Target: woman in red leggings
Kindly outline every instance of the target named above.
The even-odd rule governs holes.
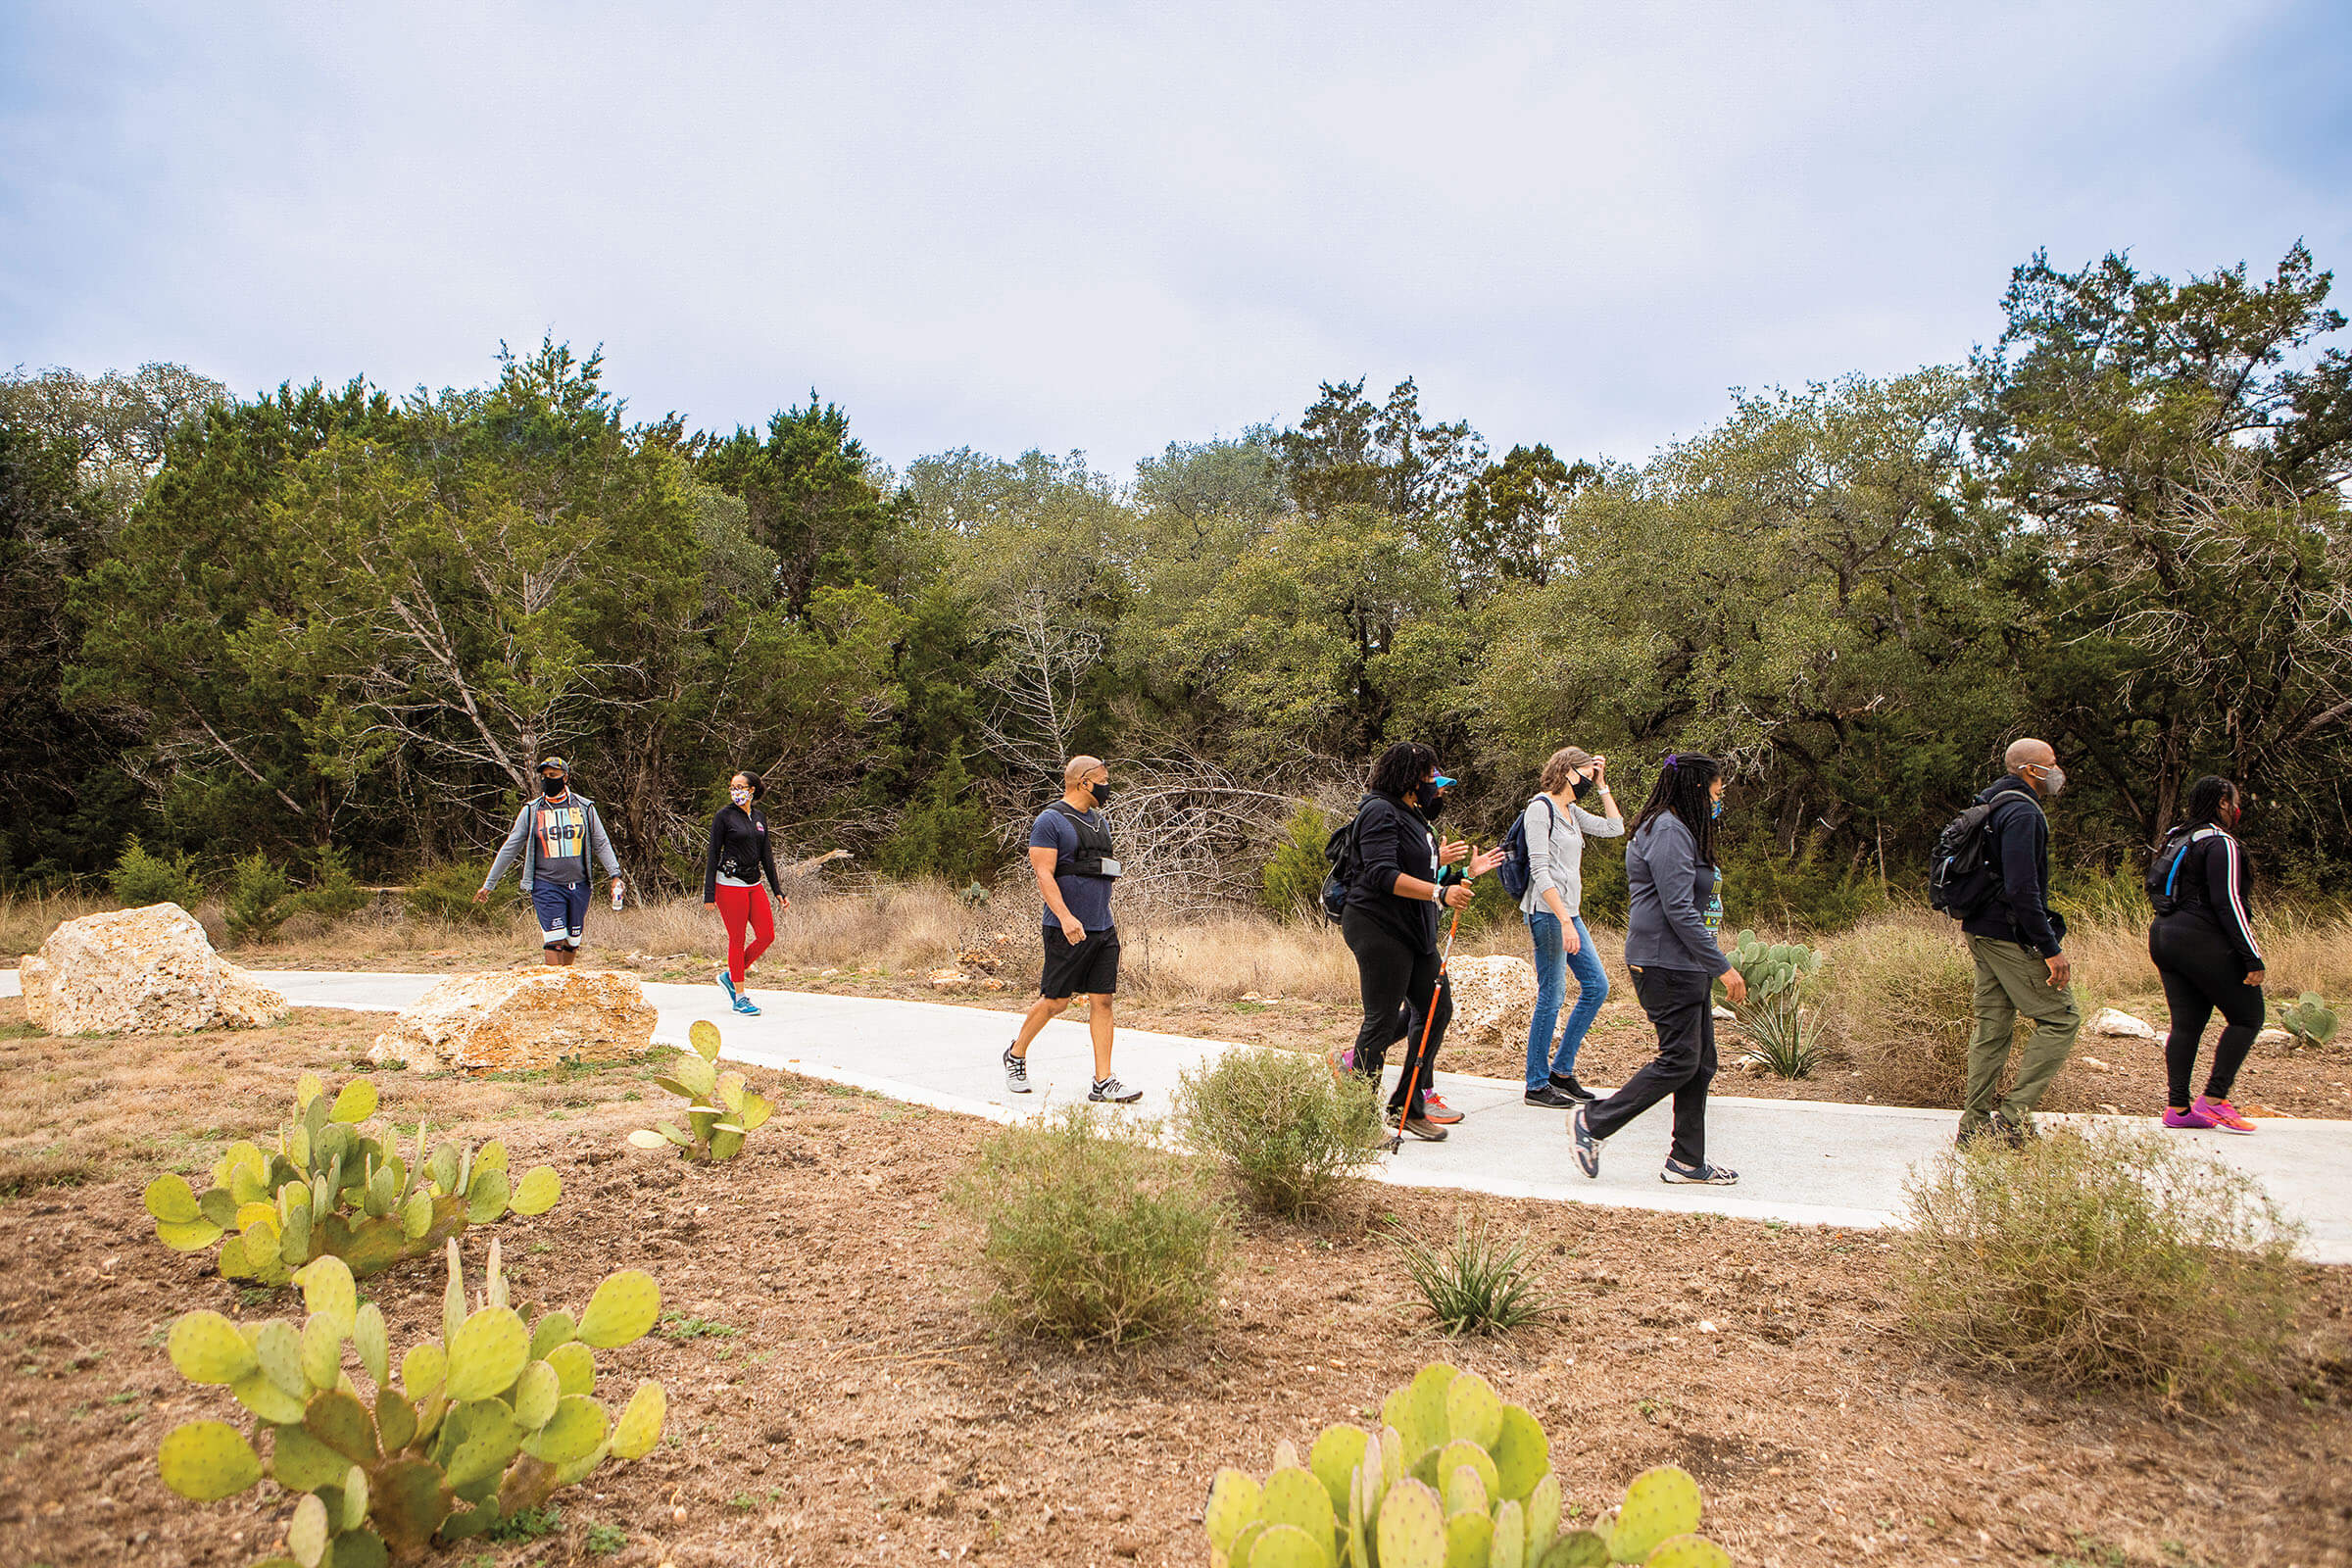
[[[706,870],[705,903],[716,904],[729,935],[728,964],[717,973],[716,982],[729,997],[734,1012],[757,1016],[760,1011],[744,989],[748,968],[774,941],[774,920],[766,890],[773,889],[781,906],[789,909],[789,900],[784,897],[770,850],[767,821],[757,804],[764,789],[760,774],[740,771],[729,780],[730,804],[717,812],[711,825]]]

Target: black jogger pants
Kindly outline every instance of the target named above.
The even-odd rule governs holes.
[[[1615,1093],[1585,1110],[1587,1127],[1595,1138],[1608,1138],[1669,1095],[1674,1099],[1671,1160],[1687,1169],[1705,1165],[1705,1102],[1718,1065],[1712,1014],[1712,976],[1701,970],[1663,968],[1653,965],[1632,970],[1637,996],[1658,1034],[1658,1054]]]
[[[1440,979],[1440,954],[1416,950],[1374,922],[1349,911],[1342,919],[1343,936],[1357,960],[1363,1014],[1354,1048],[1354,1068],[1378,1083],[1389,1047],[1401,1038],[1407,1043],[1399,1079],[1388,1102],[1392,1114],[1404,1105],[1408,1085],[1412,1092],[1408,1116],[1420,1116],[1434,1062],[1451,1015],[1450,986]],[[1424,1016],[1434,991],[1436,1017],[1427,1026],[1424,1048]]]

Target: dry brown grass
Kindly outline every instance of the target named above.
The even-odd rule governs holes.
[[[1967,1050],[1973,1027],[1974,965],[1954,925],[1942,914],[1922,910],[1889,913],[1823,944],[1824,960],[1815,997],[1826,1043],[1850,1057],[1870,1095],[1899,1103],[1957,1105],[1965,1088]]]

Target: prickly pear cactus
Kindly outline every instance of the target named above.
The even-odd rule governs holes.
[[[1821,954],[1801,944],[1765,943],[1751,930],[1742,930],[1727,958],[1745,983],[1745,998],[1731,1004],[1747,1043],[1746,1056],[1782,1078],[1804,1078],[1819,1062],[1820,1051],[1811,1039],[1810,1020],[1801,1008],[1807,986],[1822,964]],[[1717,983],[1717,1000],[1725,1000],[1729,994]]]
[[[2293,1004],[2279,1004],[2277,1014],[2279,1026],[2288,1032],[2298,1045],[2323,1046],[2331,1041],[2337,1031],[2338,1021],[2335,1013],[2317,992],[2304,992]]]
[[[686,1101],[684,1129],[668,1121],[629,1134],[631,1145],[652,1151],[674,1146],[686,1159],[709,1163],[729,1160],[741,1152],[748,1134],[765,1123],[773,1113],[773,1103],[749,1088],[742,1073],[715,1069],[721,1040],[715,1024],[698,1019],[690,1030],[691,1047],[679,1048],[680,1057],[669,1074],[655,1079],[656,1084]]]
[[[1661,1466],[1636,1478],[1614,1519],[1599,1528],[1562,1532],[1562,1494],[1542,1427],[1524,1407],[1505,1402],[1483,1378],[1435,1362],[1385,1400],[1378,1435],[1345,1425],[1328,1428],[1314,1441],[1303,1466],[1287,1441],[1277,1446],[1275,1468],[1262,1480],[1237,1468],[1218,1471],[1202,1515],[1213,1568],[1602,1568],[1613,1563],[1641,1563],[1652,1568],[1732,1568],[1722,1547],[1696,1535],[1701,1503],[1695,1482],[1682,1470]]]
[[[220,1245],[218,1266],[224,1277],[282,1287],[305,1265],[321,1256],[339,1257],[363,1279],[405,1259],[429,1255],[467,1226],[495,1221],[510,1212],[532,1216],[553,1207],[561,1196],[561,1181],[547,1165],[511,1180],[504,1144],[493,1141],[475,1150],[445,1141],[427,1152],[427,1126],[418,1122],[413,1160],[404,1160],[388,1128],[371,1137],[364,1128],[378,1108],[376,1087],[367,1078],[352,1079],[330,1102],[318,1076],[305,1073],[298,1084],[294,1119],[280,1130],[273,1152],[240,1140],[213,1167],[210,1186],[200,1194],[176,1173],[160,1176],[146,1188],[145,1202],[164,1244],[179,1251],[198,1251]]]
[[[171,1329],[167,1348],[173,1365],[192,1383],[223,1385],[273,1439],[267,1471],[284,1490],[302,1494],[288,1528],[287,1555],[300,1568],[414,1560],[431,1544],[475,1536],[584,1478],[606,1459],[635,1460],[660,1439],[666,1403],[660,1384],[642,1381],[616,1419],[594,1396],[594,1349],[629,1344],[650,1329],[661,1307],[658,1286],[640,1271],[613,1274],[601,1285],[578,1322],[560,1310],[527,1322],[512,1307],[493,1240],[483,1289],[468,1301],[454,1238],[449,1240],[443,1339],[414,1345],[394,1369],[381,1311],[372,1302],[358,1304],[352,1271],[332,1253],[312,1260],[298,1274],[308,1315],[300,1327],[279,1320],[246,1327],[209,1310],[185,1314]],[[206,1502],[241,1493],[260,1480],[266,1468],[248,1436],[224,1421],[202,1420],[181,1425],[163,1440],[157,1463],[167,1485],[183,1496]],[[370,1389],[365,1396],[344,1362],[354,1350]]]

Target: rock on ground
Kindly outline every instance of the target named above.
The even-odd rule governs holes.
[[[1474,1045],[1502,1042],[1514,1035],[1523,1046],[1532,1018],[1537,993],[1537,974],[1531,961],[1514,956],[1452,958],[1447,969],[1453,1000],[1453,1014],[1446,1033],[1447,1044]]]
[[[283,996],[217,955],[199,922],[179,906],[170,903],[77,918],[59,925],[36,955],[23,958],[20,975],[28,1020],[51,1036],[178,1033],[220,1027],[262,1027],[283,1020],[288,1005]]]
[[[2090,1022],[2089,1032],[2099,1036],[2150,1040],[2158,1038],[2158,1032],[2145,1021],[2111,1007],[2099,1009]]]
[[[626,1059],[650,1050],[657,1014],[636,975],[619,971],[547,968],[452,976],[433,987],[375,1040],[368,1054],[372,1062],[404,1061],[411,1070],[539,1071],[567,1058],[586,1061]]]

